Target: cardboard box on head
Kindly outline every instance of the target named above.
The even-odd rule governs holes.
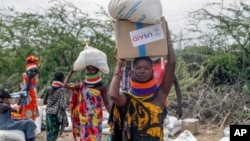
[[[155,57],[166,56],[168,52],[167,47],[166,26],[165,18],[163,16],[160,23],[156,24],[147,24],[137,23],[131,22],[127,20],[115,21],[114,26],[115,30],[115,34],[117,51],[118,58],[127,60],[131,60],[136,57],[140,57],[145,56]]]

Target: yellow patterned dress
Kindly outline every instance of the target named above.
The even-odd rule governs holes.
[[[129,101],[126,106],[122,108],[115,105],[113,106],[111,114],[109,118],[109,124],[111,128],[111,135],[112,141],[163,141],[163,113],[161,109],[159,107],[152,104],[148,102],[138,100],[132,96],[128,96],[128,101]]]

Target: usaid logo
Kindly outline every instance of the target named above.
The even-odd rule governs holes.
[[[157,41],[165,38],[165,35],[162,28],[161,24],[157,24],[155,25],[149,26],[144,28],[133,31],[130,32],[130,38],[133,45],[133,47],[135,47],[149,43]]]

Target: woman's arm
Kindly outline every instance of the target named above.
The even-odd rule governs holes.
[[[117,106],[121,107],[125,105],[127,101],[126,96],[124,94],[120,93],[120,89],[121,73],[121,69],[123,64],[122,61],[119,60],[116,54],[116,48],[114,52],[114,56],[116,63],[116,65],[112,80],[111,81],[110,85],[109,94],[111,98]]]
[[[165,95],[164,97],[168,97],[166,96],[168,95],[173,83],[174,78],[175,66],[176,62],[175,57],[175,53],[173,48],[173,44],[170,36],[170,32],[168,28],[167,21],[166,23],[167,40],[168,50],[168,54],[167,58],[168,62],[165,67],[165,71],[163,79],[159,89],[159,91]]]
[[[80,86],[76,84],[77,85],[72,85],[72,83],[70,83],[70,80],[73,73],[74,72],[73,67],[72,65],[71,68],[69,72],[64,81],[64,87],[72,90],[78,89]]]
[[[181,105],[182,98],[180,86],[177,78],[175,74],[174,77],[174,78],[173,82],[175,86],[175,89],[177,98],[178,106],[176,112],[178,118],[179,120],[182,116],[182,103]]]
[[[108,99],[106,87],[104,85],[101,87],[101,91],[103,100],[105,107],[110,114],[111,111],[111,107]]]

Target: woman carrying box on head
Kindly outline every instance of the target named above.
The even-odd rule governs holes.
[[[127,93],[123,93],[119,91],[120,87],[121,68],[123,63],[116,57],[116,65],[113,77],[110,85],[110,89],[109,93],[111,97],[115,104],[112,109],[110,116],[109,123],[111,127],[111,132],[112,140],[115,141],[129,140],[144,141],[146,140],[151,141],[163,141],[163,124],[164,118],[167,113],[165,104],[165,100],[168,95],[173,83],[175,68],[175,56],[172,43],[169,31],[167,26],[167,30],[168,52],[169,52],[167,60],[168,60],[168,65],[165,65],[165,70],[164,77],[160,85],[161,86],[157,86],[156,81],[154,77],[153,64],[152,60],[148,57],[138,57],[133,60],[133,76],[130,80],[131,90]]]

